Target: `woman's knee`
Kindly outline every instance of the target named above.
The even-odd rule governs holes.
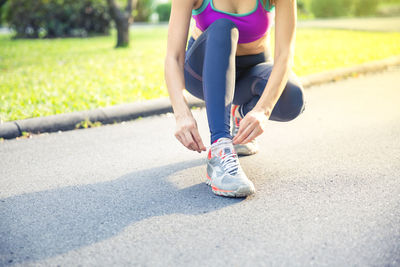
[[[285,122],[293,120],[297,117],[303,112],[305,108],[305,104],[303,88],[299,85],[288,82],[288,83],[284,90],[273,111],[270,119],[273,120]]]
[[[233,28],[237,28],[236,24],[232,21],[228,19],[224,18],[221,18],[216,20],[206,29],[210,30],[208,31],[216,29],[225,30],[229,30]]]
[[[208,34],[212,35],[212,40],[217,43],[222,45],[226,42],[235,41],[233,42],[237,43],[239,37],[239,33],[236,24],[230,20],[225,18],[221,18],[213,22],[207,29]]]
[[[289,121],[294,119],[300,115],[304,110],[305,108],[304,93],[303,88],[299,85],[291,83],[288,82],[287,87],[284,89],[287,90],[288,96],[288,107],[286,115],[286,121]]]

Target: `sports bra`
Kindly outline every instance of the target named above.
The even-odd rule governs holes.
[[[213,0],[203,0],[202,5],[197,9],[192,9],[192,15],[196,22],[196,26],[201,30],[204,31],[216,20],[222,18],[227,18],[236,24],[239,32],[239,38],[238,43],[247,43],[252,42],[264,36],[272,24],[274,13],[273,14],[274,5],[269,6],[269,0],[266,1],[268,7],[264,7],[262,0],[258,0],[253,10],[247,13],[239,14],[222,11],[215,8],[213,4]]]

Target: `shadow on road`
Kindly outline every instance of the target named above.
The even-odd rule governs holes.
[[[203,159],[189,161],[182,162],[130,173],[112,181],[86,185],[72,186],[45,191],[25,194],[0,200],[0,266],[35,261],[50,258],[115,236],[127,226],[151,217],[177,213],[181,214],[194,215],[208,213],[239,202],[242,200],[217,197],[213,195],[207,185],[200,183],[182,189],[178,188],[167,179],[169,175],[205,164]],[[185,176],[198,175],[192,171],[185,171]]]

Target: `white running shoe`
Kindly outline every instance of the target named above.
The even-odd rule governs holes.
[[[207,178],[206,183],[211,186],[213,192],[218,195],[233,197],[245,197],[254,193],[255,189],[253,184],[247,177],[241,167],[231,139],[227,138],[220,138],[218,141],[212,144],[207,157]]]

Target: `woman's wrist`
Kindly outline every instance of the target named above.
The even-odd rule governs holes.
[[[253,109],[253,111],[262,113],[268,118],[270,117],[272,110],[271,108],[259,106],[256,105]]]
[[[183,92],[178,90],[174,91],[171,90],[170,95],[169,93],[170,99],[170,100],[175,118],[181,118],[186,117],[191,114],[190,110],[188,106],[188,102]]]
[[[189,109],[188,108],[188,112],[174,112],[174,115],[176,120],[180,120],[185,119],[189,117],[193,117],[193,116]]]
[[[174,115],[176,119],[176,120],[185,118],[190,117],[192,117],[192,114],[186,102],[186,101],[178,105],[175,105],[173,108]]]

